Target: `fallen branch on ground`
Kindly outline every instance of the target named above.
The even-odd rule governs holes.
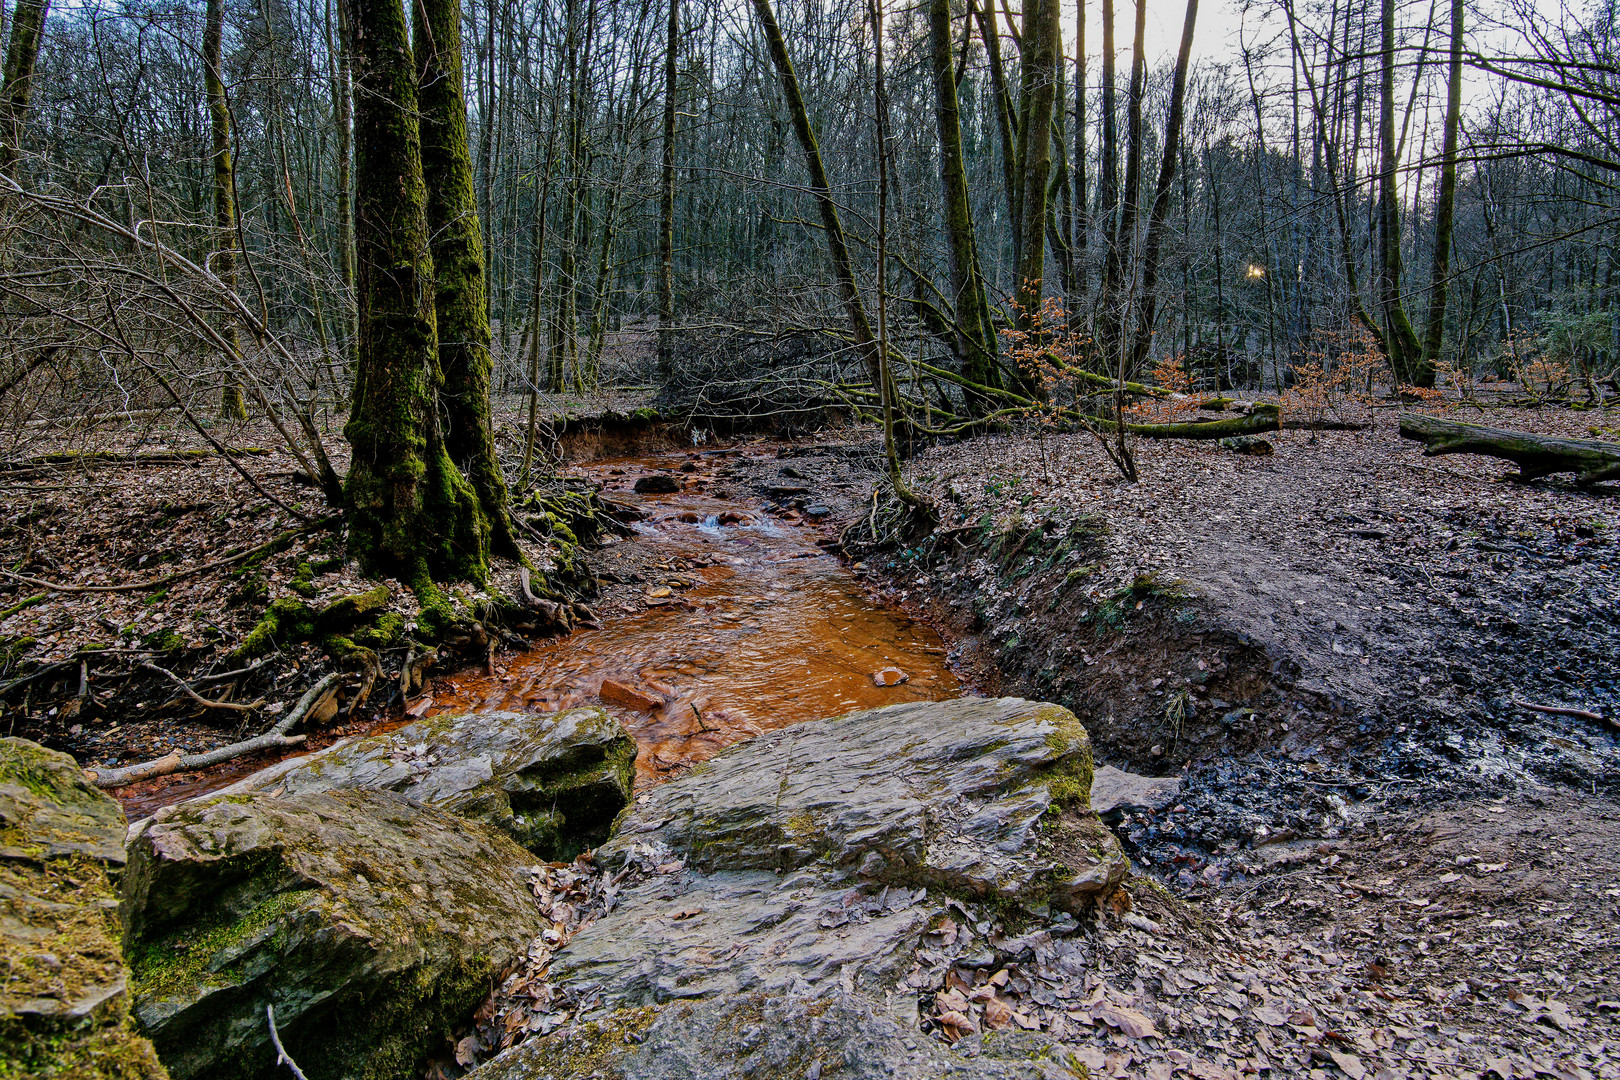
[[[45,453],[21,460],[0,462],[0,472],[33,471],[45,466],[146,465],[166,465],[191,464],[223,455],[217,450],[182,449],[178,450],[146,452],[121,452],[104,450]],[[262,456],[270,453],[266,449],[254,447],[225,447],[224,456]]]
[[[306,741],[307,735],[287,735],[342,676],[333,672],[307,690],[284,718],[268,731],[258,736],[200,754],[182,755],[177,751],[165,757],[122,768],[103,770],[86,770],[86,776],[96,786],[102,788],[116,788],[153,778],[215,765],[258,751],[300,745]]]
[[[1210,440],[1245,435],[1252,435],[1279,430],[1281,426],[1281,409],[1273,404],[1256,402],[1251,413],[1220,420],[1157,424],[1124,424],[1126,431],[1140,437]]]
[[[1595,711],[1570,707],[1545,705],[1524,701],[1517,698],[1512,698],[1513,704],[1522,708],[1542,713],[1591,720],[1608,723],[1619,728],[1620,724],[1610,720],[1603,714]]]
[[[1402,437],[1425,443],[1424,456],[1462,453],[1496,457],[1516,462],[1520,471],[1513,479],[1525,482],[1555,473],[1576,472],[1576,482],[1583,486],[1620,479],[1620,444],[1595,440],[1543,436],[1458,422],[1420,414],[1402,413],[1398,432]]]
[[[195,692],[192,687],[174,673],[151,662],[142,662],[139,666],[163,675],[178,685],[188,698],[204,708],[229,710],[243,712],[251,712],[263,707],[267,702],[262,698],[250,703],[239,703],[207,699]]]

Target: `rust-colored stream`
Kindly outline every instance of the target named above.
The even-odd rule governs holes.
[[[542,714],[596,702],[604,678],[615,680],[648,697],[649,711],[603,701],[638,740],[638,788],[654,784],[740,740],[795,723],[898,702],[955,698],[963,690],[944,662],[945,647],[931,629],[868,599],[849,572],[816,544],[822,534],[796,514],[773,516],[752,505],[707,493],[714,469],[744,451],[724,450],[699,454],[692,474],[678,471],[692,456],[675,454],[601,461],[573,469],[617,501],[636,504],[649,515],[623,543],[645,545],[661,568],[648,571],[644,594],[626,611],[603,610],[603,627],[549,640],[508,660],[499,674],[465,673],[434,681],[432,713],[505,709]],[[290,754],[242,758],[201,771],[143,782],[115,792],[132,821],[162,806],[216,790]],[[630,490],[638,477],[665,470],[682,482],[683,491],[667,495],[636,495]],[[345,730],[315,732],[307,750],[327,746]],[[883,687],[873,677],[894,668],[907,680]],[[404,722],[395,718],[369,729],[383,732]]]
[[[466,674],[435,683],[434,712],[507,709],[546,712],[596,702],[603,679],[613,679],[661,703],[647,712],[607,700],[601,703],[620,718],[638,741],[638,788],[657,782],[737,741],[798,722],[898,702],[957,697],[963,689],[945,664],[943,643],[930,628],[871,601],[841,563],[816,545],[821,536],[814,526],[707,493],[709,471],[722,455],[708,453],[696,475],[673,471],[690,459],[684,454],[601,461],[575,469],[617,501],[635,504],[647,513],[630,542],[649,546],[661,568],[647,572],[646,595],[630,612],[604,612],[603,627],[548,641],[512,659],[502,675]],[[666,469],[685,484],[681,493],[637,496],[630,491],[638,477]],[[894,667],[907,681],[881,687],[873,676]]]

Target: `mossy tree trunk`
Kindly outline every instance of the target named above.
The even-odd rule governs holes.
[[[977,246],[971,208],[960,119],[960,107],[952,56],[950,0],[930,0],[929,10],[932,71],[935,90],[944,219],[951,257],[951,285],[956,321],[954,332],[963,377],[970,382],[997,388],[1001,386],[996,354],[996,339]],[[968,407],[980,413],[988,410],[988,403],[982,395],[969,394]]]
[[[400,0],[343,0],[348,6],[351,54],[355,79],[356,233],[359,352],[352,407],[344,432],[354,451],[345,490],[350,513],[349,546],[367,571],[395,575],[410,584],[428,608],[434,579],[486,579],[488,523],[475,492],[451,461],[439,424],[438,396],[440,388],[433,260],[429,245],[418,116],[417,75]]]
[[[482,515],[488,520],[492,545],[503,554],[520,557],[511,522],[508,491],[494,447],[490,408],[491,339],[483,241],[476,207],[463,87],[460,0],[415,0],[422,169],[427,195],[426,213],[431,245],[445,446],[452,462],[463,472],[477,494]]]
[[[16,180],[16,164],[20,156],[24,120],[29,107],[40,42],[48,7],[48,0],[19,0],[12,15],[12,31],[4,69],[4,86],[0,90],[0,175]]]
[[[343,305],[345,338],[348,343],[347,352],[352,360],[357,343],[351,305],[356,283],[351,186],[352,147],[351,136],[351,69],[347,43],[349,36],[345,4],[340,0],[337,5],[338,39],[336,48],[332,49],[336,61],[332,79],[333,123],[336,138],[335,157],[336,172],[335,183],[338,264],[346,293]]]
[[[1397,185],[1397,143],[1394,114],[1396,46],[1394,28],[1394,0],[1382,0],[1381,29],[1380,160],[1377,214],[1379,231],[1380,264],[1378,299],[1382,311],[1386,351],[1396,381],[1432,388],[1435,372],[1425,362],[1423,349],[1404,306],[1402,295],[1403,260],[1401,251],[1400,198]]]
[[[1451,14],[1448,79],[1448,103],[1444,126],[1441,170],[1435,214],[1435,227],[1429,308],[1423,350],[1422,369],[1430,374],[1431,382],[1443,348],[1450,277],[1450,259],[1454,227],[1457,180],[1457,166],[1462,90],[1464,15],[1464,0],[1451,0]]]
[[[16,181],[16,162],[23,152],[23,121],[28,115],[28,104],[34,94],[34,67],[39,59],[39,36],[45,32],[45,11],[50,5],[49,0],[19,0],[11,16],[11,44],[5,55],[5,86],[0,87],[0,174]]]
[[[236,287],[236,236],[233,159],[231,145],[231,117],[226,98],[222,72],[224,0],[207,0],[203,48],[205,90],[210,114],[215,246],[212,269],[221,282],[233,292]],[[245,420],[247,415],[242,386],[233,373],[227,373],[221,399],[220,414],[224,419]],[[234,353],[238,342],[234,320],[227,317],[219,331]]]
[[[1048,188],[1051,160],[1051,128],[1061,46],[1058,0],[1025,0],[1023,10],[1023,32],[1024,36],[1019,129],[1023,188],[1020,200],[1020,252],[1016,295],[1020,328],[1031,331],[1037,329],[1042,305]],[[1024,373],[1032,391],[1040,391],[1039,379],[1034,373]]]

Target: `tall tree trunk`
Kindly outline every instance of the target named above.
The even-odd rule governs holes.
[[[893,390],[878,357],[878,345],[854,279],[852,264],[837,208],[831,196],[829,181],[794,69],[769,0],[753,0],[753,7],[765,32],[769,49],[780,79],[795,131],[805,156],[811,191],[816,200],[829,246],[835,277],[846,308],[856,349],[863,358],[874,387],[881,394]]]
[[[1388,355],[1395,379],[1400,382],[1432,387],[1433,370],[1424,370],[1423,351],[1405,309],[1401,294],[1403,270],[1401,249],[1400,204],[1397,188],[1397,147],[1394,117],[1394,79],[1395,63],[1394,0],[1382,0],[1381,17],[1380,163],[1377,215],[1380,253],[1379,300],[1382,311]]]
[[[1001,55],[999,30],[997,26],[991,0],[968,0],[971,13],[979,24],[988,60],[992,90],[996,104],[998,127],[1002,152],[1003,180],[1013,241],[1013,264],[1015,268],[1021,261],[1020,201],[1022,190],[1020,184],[1021,167],[1018,119],[1015,113]]]
[[[973,383],[1000,388],[995,334],[974,231],[960,121],[960,107],[952,62],[950,0],[929,0],[931,51],[939,142],[944,221],[950,249],[952,298],[955,308],[955,338],[963,377]],[[978,396],[969,396],[969,410],[982,411],[987,404]]]
[[[332,90],[336,151],[335,207],[339,269],[346,293],[343,305],[346,340],[350,343],[349,352],[352,359],[357,340],[351,312],[355,286],[355,267],[351,169],[352,151],[351,108],[351,80],[346,7],[342,0],[338,0],[337,9],[339,30]]]
[[[215,274],[229,290],[236,289],[236,229],[230,111],[227,105],[222,72],[222,52],[224,0],[207,0],[203,45],[203,59],[205,90],[210,115],[215,249],[212,265]],[[234,371],[227,371],[222,392],[219,415],[226,420],[246,420],[247,414],[242,386]],[[220,328],[221,336],[235,354],[237,342],[235,319],[226,318]]]
[[[1119,379],[1128,379],[1126,330],[1128,323],[1127,314],[1134,304],[1135,290],[1126,288],[1127,268],[1136,237],[1143,141],[1142,104],[1145,95],[1146,65],[1144,52],[1146,0],[1138,0],[1133,40],[1133,55],[1127,102],[1127,132],[1128,148],[1123,189],[1120,194],[1118,215],[1109,214],[1115,230],[1110,240],[1102,295],[1099,302],[1098,346],[1110,365],[1117,365]]]
[[[673,374],[673,349],[672,330],[674,314],[673,261],[675,201],[675,179],[674,146],[676,123],[677,62],[678,57],[680,0],[669,0],[664,71],[663,130],[660,190],[659,257],[658,359],[660,372],[666,378]]]
[[[1020,141],[1026,148],[1022,168],[1021,222],[1019,226],[1021,254],[1018,270],[1017,298],[1020,327],[1029,331],[1038,325],[1043,293],[1046,216],[1051,155],[1051,128],[1061,44],[1058,0],[1024,0],[1023,27],[1024,40],[1020,106]]]
[[[1162,235],[1168,215],[1172,187],[1179,155],[1187,77],[1199,0],[1187,0],[1184,24],[1171,91],[1160,170],[1144,243],[1141,279],[1141,304],[1132,353],[1132,371],[1141,371],[1146,361],[1155,328],[1158,301],[1157,278]]]
[[[1457,181],[1457,158],[1462,98],[1462,61],[1465,0],[1451,0],[1451,32],[1448,79],[1448,102],[1443,135],[1442,160],[1436,211],[1430,299],[1423,353],[1423,369],[1428,372],[1431,382],[1444,345]]]
[[[1087,133],[1086,110],[1087,71],[1085,24],[1085,0],[1076,0],[1077,36],[1075,63],[1075,99],[1073,185],[1074,214],[1071,247],[1074,252],[1076,292],[1083,295],[1088,291],[1089,236],[1091,227],[1091,216],[1087,188]]]
[[[417,76],[400,0],[347,0],[355,78],[356,228],[359,353],[351,413],[344,432],[352,448],[352,464],[344,489],[349,505],[349,547],[367,571],[397,576],[415,588],[426,613],[443,611],[432,581],[457,577],[481,582],[487,578],[486,528],[477,495],[450,461],[438,423],[439,372],[432,255],[429,243],[418,118]]]
[[[25,118],[30,104],[33,80],[49,0],[18,0],[12,19],[12,31],[4,69],[4,86],[0,88],[0,174],[15,181]]]
[[[1101,123],[1101,144],[1099,150],[1097,204],[1104,249],[1101,285],[1096,305],[1096,335],[1099,345],[1117,334],[1117,318],[1113,310],[1113,299],[1123,274],[1124,253],[1118,247],[1119,187],[1116,48],[1114,0],[1102,0]]]
[[[431,243],[445,450],[472,485],[489,526],[492,546],[505,555],[522,558],[511,525],[508,491],[494,447],[490,410],[491,340],[483,239],[476,206],[463,85],[460,0],[416,0],[415,7],[422,170],[427,195],[426,214]]]

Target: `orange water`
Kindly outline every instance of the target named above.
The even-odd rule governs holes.
[[[545,713],[596,703],[603,678],[613,678],[663,703],[651,713],[602,702],[638,740],[638,789],[658,782],[734,743],[795,723],[898,702],[955,698],[964,690],[945,664],[945,646],[931,629],[870,599],[847,569],[818,545],[825,534],[794,512],[775,514],[721,494],[728,483],[714,473],[743,452],[774,459],[774,448],[604,460],[570,470],[600,486],[612,500],[635,505],[649,516],[624,543],[647,545],[670,570],[650,572],[644,592],[667,586],[670,595],[636,600],[628,612],[603,611],[602,628],[546,640],[507,661],[502,674],[468,672],[433,681],[433,713],[504,709]],[[132,821],[166,805],[223,787],[293,753],[241,758],[209,769],[141,783],[115,793]],[[686,487],[675,495],[636,495],[630,491],[636,478],[661,468],[676,469],[690,460],[697,472],[674,473]],[[906,681],[885,688],[873,676],[891,667],[905,674]],[[335,733],[317,731],[305,752],[331,743]],[[395,716],[370,729],[383,732],[403,722]],[[800,480],[783,477],[785,486],[803,486]]]
[[[667,586],[670,595],[636,601],[632,612],[604,612],[603,627],[549,640],[512,659],[503,675],[465,674],[435,684],[434,712],[505,709],[551,712],[581,704],[595,704],[603,678],[612,678],[664,702],[651,713],[604,702],[638,740],[638,787],[645,787],[740,740],[798,722],[899,702],[958,697],[963,689],[945,664],[945,646],[933,630],[871,600],[840,562],[816,545],[823,533],[791,513],[783,517],[717,494],[727,483],[711,475],[725,455],[708,452],[695,461],[698,473],[674,473],[686,486],[676,495],[634,495],[630,489],[639,475],[690,461],[687,454],[600,461],[572,471],[599,484],[613,500],[634,504],[649,515],[629,542],[649,546],[669,571],[649,571],[643,593]],[[908,680],[889,687],[876,685],[875,673],[897,667]]]

